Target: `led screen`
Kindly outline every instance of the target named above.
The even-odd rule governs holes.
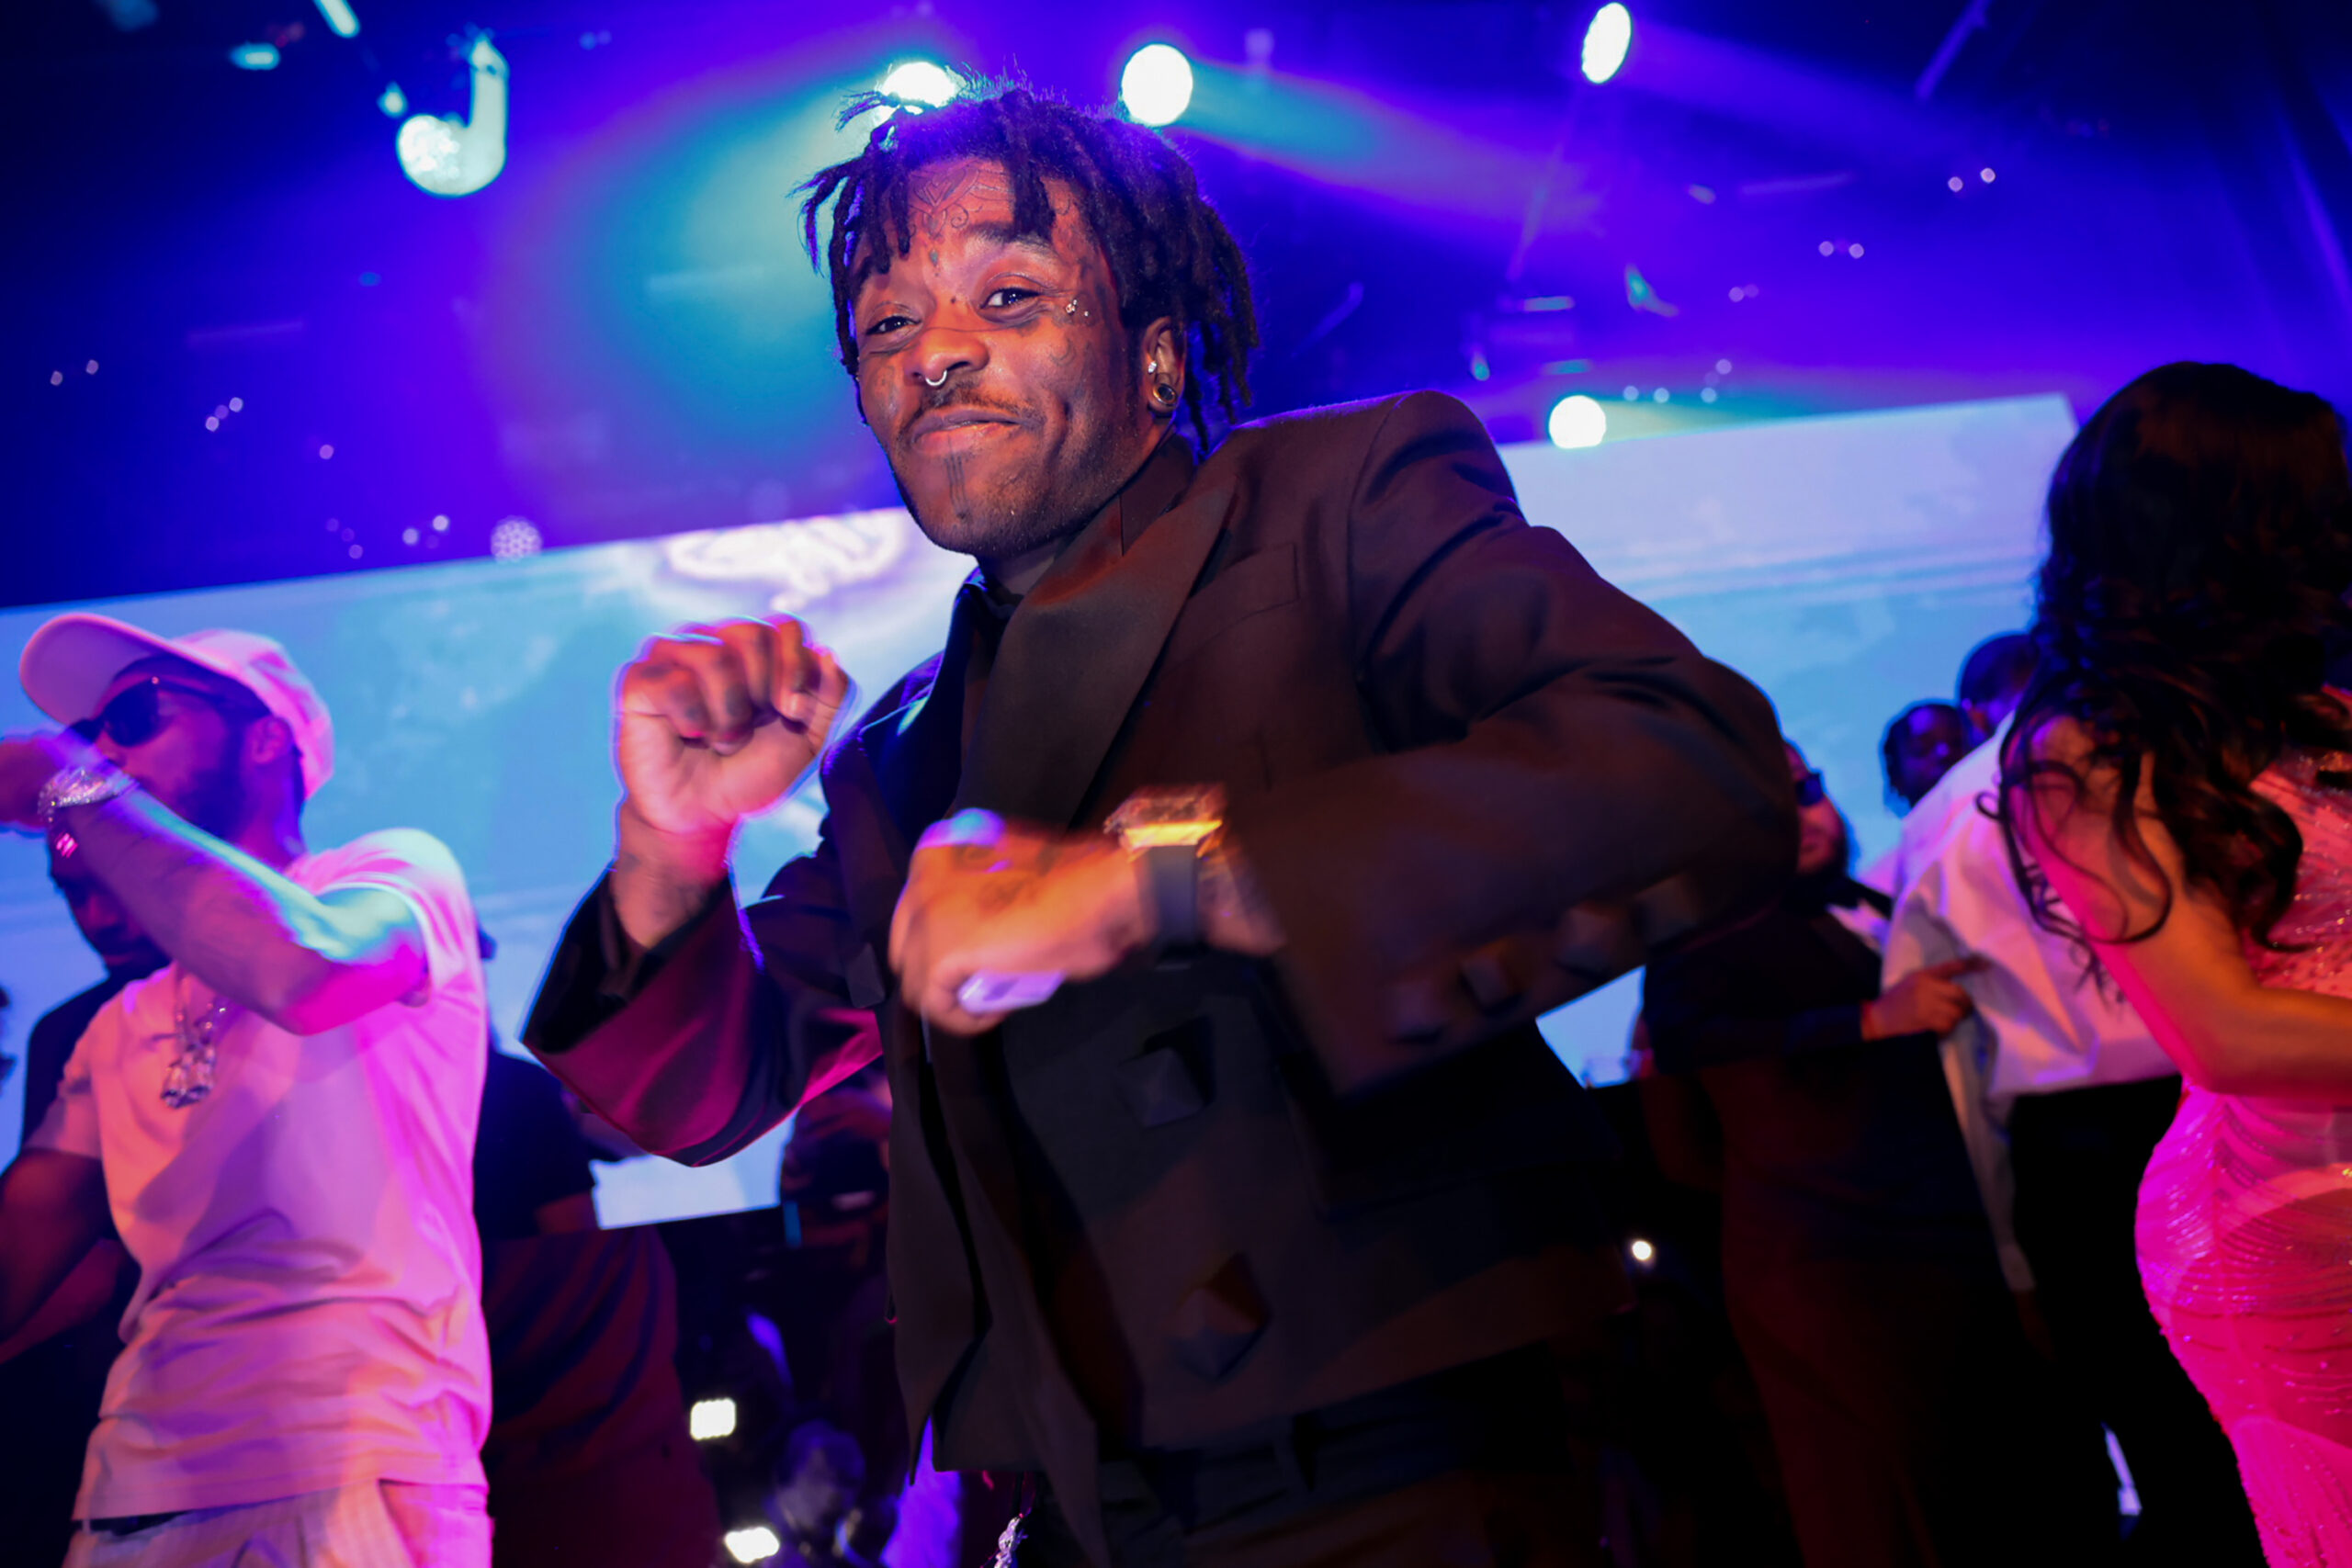
[[[607,756],[611,676],[647,634],[680,623],[774,612],[804,615],[871,696],[937,648],[966,560],[933,549],[900,511],[877,511],[575,549],[74,606],[0,612],[0,647],[12,659],[35,626],[62,607],[97,608],[169,635],[220,625],[263,631],[284,641],[326,696],[338,728],[338,773],[308,809],[305,830],[315,846],[394,824],[431,830],[458,853],[500,953],[489,971],[494,1021],[511,1041],[564,919],[607,859],[616,790]],[[1876,746],[1883,724],[1910,700],[1950,695],[1959,660],[1978,638],[2023,622],[2043,483],[2074,421],[2055,396],[1747,425],[1567,451],[1531,445],[1504,451],[1530,519],[1565,531],[1605,575],[1661,610],[1707,650],[1762,684],[1855,823],[1865,860],[1891,845],[1896,826],[1882,802]],[[51,889],[37,840],[0,840],[0,978],[16,998],[0,1049],[17,1055],[34,1018],[99,975]],[[608,1227],[773,1203],[780,1133],[724,1164],[693,1171],[651,1158],[599,1167],[598,1207]],[[1629,979],[1552,1015],[1544,1028],[1566,1061],[1595,1084],[1618,1080],[1636,987]],[[814,785],[747,830],[738,863],[749,892],[814,836]],[[14,1154],[22,1089],[14,1074],[0,1093],[0,1151]],[[0,695],[0,728],[23,729],[40,718],[11,682]]]

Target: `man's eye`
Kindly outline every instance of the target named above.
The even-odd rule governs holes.
[[[995,309],[1007,308],[1038,297],[1039,291],[1021,287],[1005,287],[992,291],[984,301],[985,308]]]
[[[913,323],[908,316],[895,314],[876,320],[865,329],[865,335],[869,336],[884,335],[902,329]]]

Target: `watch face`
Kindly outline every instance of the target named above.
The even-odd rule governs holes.
[[[1148,788],[1129,797],[1106,819],[1105,828],[1119,836],[1126,848],[1133,850],[1162,845],[1195,845],[1221,827],[1225,810],[1225,794],[1220,784]]]

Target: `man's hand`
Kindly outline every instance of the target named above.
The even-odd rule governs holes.
[[[960,1034],[981,1034],[1005,1015],[967,1013],[956,998],[959,990],[975,974],[1056,975],[1066,980],[1087,980],[1113,969],[1152,941],[1151,914],[1136,863],[1114,840],[1099,833],[1071,835],[1005,821],[988,812],[967,811],[928,829],[917,849],[892,924],[889,956],[907,1005],[937,1027]]]
[[[1924,1032],[1942,1036],[1974,1011],[1973,1001],[1957,982],[1959,976],[1977,972],[1985,965],[1983,958],[1970,957],[1932,964],[1904,976],[1876,999],[1862,1006],[1861,1036],[1870,1041]]]
[[[0,738],[0,824],[24,830],[39,830],[38,798],[41,786],[61,769],[76,765],[89,765],[98,760],[96,752],[68,734],[20,734]]]
[[[616,747],[620,775],[639,817],[661,832],[685,837],[731,832],[737,823],[779,801],[820,755],[849,685],[831,653],[808,640],[799,623],[781,617],[775,622],[741,621],[688,627],[673,636],[651,638],[619,677]]]
[[[780,800],[820,756],[851,686],[831,653],[809,640],[798,622],[783,618],[694,626],[649,641],[618,678],[615,753],[625,790],[615,887],[616,911],[632,942],[650,947],[693,916],[723,874],[736,825]]]

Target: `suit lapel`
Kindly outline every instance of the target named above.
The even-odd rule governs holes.
[[[1135,517],[1151,506],[1153,491],[1189,477],[1189,454],[1164,444],[1142,475],[1075,540],[1021,605],[1005,630],[955,803],[1057,826],[1070,825],[1150,671],[1226,522],[1233,493],[1228,486],[1192,493],[1155,519]]]

